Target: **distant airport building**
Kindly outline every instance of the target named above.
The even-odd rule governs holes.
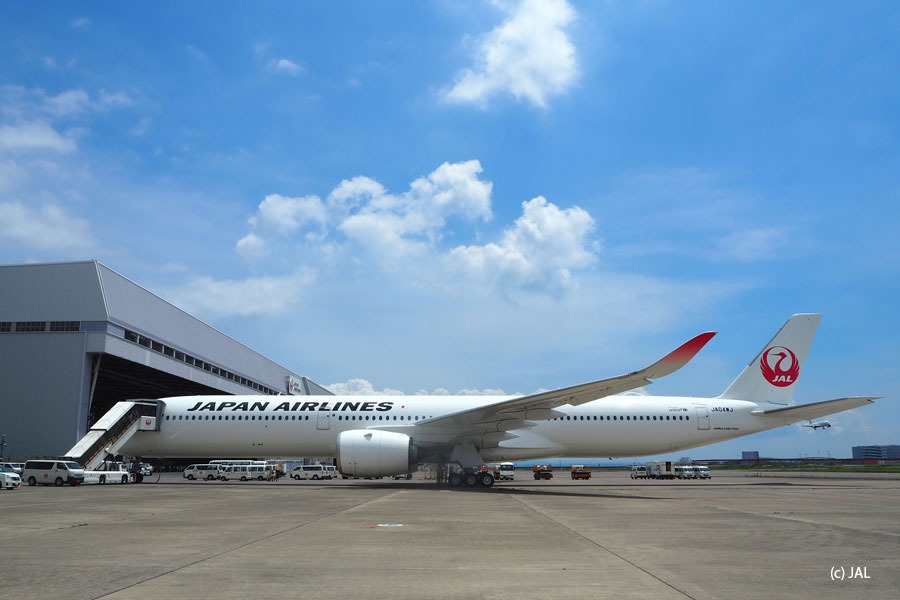
[[[852,447],[852,455],[853,459],[900,459],[900,445],[884,445],[882,446],[856,446]]]
[[[742,451],[742,461],[758,461],[760,460],[758,451]]]
[[[121,400],[198,394],[329,394],[328,390],[276,363],[180,309],[96,261],[65,263],[0,266],[0,434],[6,435],[6,455],[14,459],[44,456],[55,457],[67,451],[113,404]]]

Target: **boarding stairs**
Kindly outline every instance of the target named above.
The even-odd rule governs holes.
[[[89,431],[61,458],[74,461],[82,465],[85,470],[97,470],[107,457],[119,454],[119,450],[139,431],[159,431],[159,420],[164,408],[164,402],[155,400],[135,400],[118,402],[102,417],[92,425]]]

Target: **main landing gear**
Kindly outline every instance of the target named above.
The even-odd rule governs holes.
[[[437,479],[439,486],[445,481],[451,487],[460,487],[473,488],[478,487],[489,488],[493,486],[495,481],[493,474],[487,471],[471,469],[466,469],[462,471],[450,471],[446,478],[439,476]],[[446,467],[442,466],[438,473]]]

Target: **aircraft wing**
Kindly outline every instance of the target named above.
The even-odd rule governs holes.
[[[873,401],[881,397],[847,397],[796,406],[792,406],[762,411],[753,411],[752,414],[772,418],[781,419],[785,425],[805,420],[811,420],[873,403]]]
[[[533,426],[532,420],[546,420],[562,414],[552,409],[564,405],[578,405],[650,384],[651,380],[673,373],[688,363],[717,332],[705,332],[693,338],[650,366],[635,372],[611,378],[527,396],[512,398],[488,405],[417,422],[412,428],[417,440],[444,443],[477,438],[484,448],[515,436],[503,432]],[[401,428],[409,433],[410,428]],[[484,437],[489,433],[493,437]]]

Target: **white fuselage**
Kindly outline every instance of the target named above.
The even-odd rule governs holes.
[[[122,449],[121,454],[150,457],[219,457],[223,456],[270,457],[335,456],[338,435],[343,431],[371,428],[390,428],[427,444],[429,429],[416,426],[416,422],[507,400],[513,397],[464,396],[460,397],[432,396],[194,396],[164,399],[165,410],[159,423],[159,431],[138,431]],[[746,401],[706,398],[617,395],[580,405],[555,408],[563,417],[535,422],[534,427],[508,432],[517,436],[479,451],[484,461],[521,460],[560,457],[623,457],[661,454],[719,442],[784,425],[750,413],[772,406]]]

